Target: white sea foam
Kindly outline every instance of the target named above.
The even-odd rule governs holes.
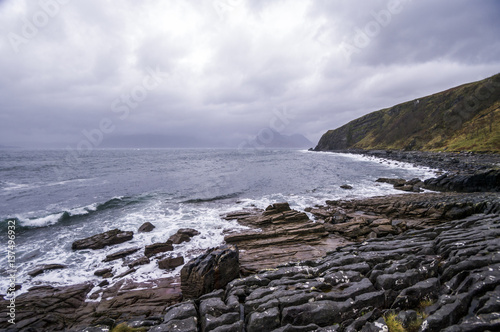
[[[43,212],[31,212],[24,214],[14,216],[19,220],[21,225],[25,227],[44,227],[48,226],[53,225],[65,218],[70,217],[87,215],[88,214],[96,211],[99,204],[97,203],[93,203],[86,206],[73,208],[69,209],[62,209],[62,212],[51,213],[45,212],[46,215],[38,216],[45,213]]]
[[[53,225],[59,221],[63,216],[65,212],[60,212],[62,213],[51,214],[43,217],[33,218],[26,218],[22,216],[17,216],[17,218],[20,222],[22,226],[27,227],[43,227]]]
[[[4,182],[4,185],[5,187],[1,189],[8,192],[13,191],[21,191],[33,189],[38,187],[38,185],[31,184],[27,184],[10,182]]]
[[[35,182],[27,184],[25,183],[5,182],[1,185],[3,186],[2,190],[7,192],[18,191],[27,191],[32,190],[37,188],[48,187],[59,186],[63,186],[72,183],[84,183],[88,181],[95,180],[93,179],[74,179],[70,180],[51,182]]]
[[[72,251],[68,246],[74,240],[83,236],[79,235],[93,225],[68,225],[63,228],[51,238],[46,239],[45,243],[32,243],[28,245],[24,245],[19,255],[29,257],[29,262],[21,266],[18,275],[19,281],[23,286],[19,293],[23,293],[32,286],[44,284],[57,285],[67,285],[90,281],[97,285],[102,280],[93,274],[95,270],[111,267],[116,277],[129,269],[122,258],[111,262],[103,262],[106,255],[126,248],[137,247],[141,248],[138,252],[128,257],[124,261],[138,259],[143,256],[145,246],[153,243],[164,242],[180,228],[193,228],[201,232],[189,241],[174,246],[174,251],[165,253],[166,257],[183,256],[186,262],[202,253],[208,248],[221,245],[224,241],[224,230],[242,230],[248,228],[240,225],[235,221],[226,221],[221,218],[219,214],[233,210],[235,206],[228,206],[226,210],[193,204],[180,204],[176,207],[166,207],[160,200],[149,205],[120,217],[119,220],[102,220],[99,228],[95,226],[94,234],[115,228],[134,231],[134,238],[130,241],[117,245],[99,250],[84,250]],[[180,274],[181,266],[172,271],[165,271],[158,268],[158,259],[154,257],[149,264],[137,267],[137,271],[124,277],[139,282],[172,276]],[[33,278],[28,276],[28,272],[40,266],[52,263],[67,265],[64,269],[48,271]],[[56,223],[63,213],[23,222],[23,225],[37,226],[48,225]],[[147,221],[153,223],[156,227],[152,232],[146,233],[135,232],[141,224]],[[5,278],[0,283],[0,292],[4,292],[8,286]],[[86,211],[89,207],[70,210],[74,213],[82,213]],[[121,279],[110,279],[112,285]]]
[[[383,164],[390,168],[407,170],[416,173],[413,175],[417,176],[422,177],[422,179],[430,178],[435,176],[438,170],[425,166],[418,166],[411,163],[392,160],[373,156],[359,154],[324,152],[316,152],[306,151],[309,153],[322,153],[341,156],[349,158],[353,160],[362,161],[375,162],[373,163]]]

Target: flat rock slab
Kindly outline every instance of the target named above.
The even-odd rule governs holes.
[[[243,274],[255,273],[257,271],[290,262],[296,262],[321,258],[329,251],[351,242],[339,236],[330,235],[326,230],[323,224],[312,222],[305,213],[290,209],[288,203],[276,203],[263,210],[255,209],[233,212],[223,217],[228,220],[235,219],[242,224],[254,228],[253,230],[225,235],[225,243],[236,244],[240,250],[240,262]]]
[[[417,195],[395,195],[369,198],[357,200],[347,200],[327,201],[325,205],[307,209],[319,222],[323,222],[326,230],[334,234],[338,234],[351,240],[361,242],[367,239],[384,237],[390,235],[397,235],[412,229],[421,229],[438,225],[444,222],[465,218],[474,214],[481,213],[489,214],[494,213],[500,213],[500,195],[493,193],[424,193]]]
[[[92,236],[84,239],[78,240],[73,242],[72,247],[73,250],[92,249],[101,249],[107,246],[118,244],[131,240],[133,237],[133,231],[122,231],[118,229],[114,229],[109,231]]]
[[[172,242],[168,240],[167,242],[161,243],[156,243],[149,245],[148,244],[145,248],[144,254],[146,257],[150,257],[155,255],[159,253],[173,251],[173,249]]]
[[[126,257],[140,250],[140,248],[136,247],[132,248],[129,248],[118,251],[110,254],[106,256],[103,262],[107,262],[116,260],[122,258]]]
[[[33,270],[27,273],[32,277],[35,277],[49,270],[62,269],[66,268],[66,266],[61,264],[50,264],[46,265],[40,266]]]
[[[0,330],[12,331],[81,331],[86,327],[98,325],[104,326],[117,320],[130,322],[137,321],[153,321],[161,318],[165,307],[180,302],[182,298],[180,287],[180,282],[178,278],[164,278],[156,280],[138,283],[130,280],[123,280],[110,287],[96,290],[92,284],[88,283],[63,287],[43,286],[31,288],[28,292],[16,297],[16,317],[14,326],[8,322],[9,317],[5,315],[0,316]],[[103,298],[98,302],[87,301],[87,299],[96,297]],[[2,298],[0,301],[0,305],[6,306],[10,303]],[[90,292],[96,292],[94,297]],[[107,324],[98,324],[102,322]]]

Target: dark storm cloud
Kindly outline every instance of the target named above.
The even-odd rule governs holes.
[[[497,1],[429,1],[392,0],[358,1],[309,0],[249,1],[244,0],[116,2],[60,0],[22,1],[0,1],[0,71],[0,144],[35,146],[51,145],[75,147],[91,133],[101,132],[103,140],[134,135],[162,135],[180,139],[190,137],[214,144],[235,145],[256,135],[264,128],[278,129],[283,134],[302,133],[315,142],[323,132],[369,112],[457,85],[487,77],[500,71],[500,26],[497,22],[500,6]]]

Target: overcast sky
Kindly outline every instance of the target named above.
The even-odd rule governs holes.
[[[284,134],[300,133],[316,143],[322,134],[364,114],[468,82],[479,80],[500,72],[500,2],[495,0],[464,1],[460,0],[342,0],[146,0],[142,1],[64,0],[0,0],[0,144],[27,146],[76,146],[85,138],[97,146],[117,135],[148,134],[189,137],[210,142],[227,142],[235,145],[270,128]]]

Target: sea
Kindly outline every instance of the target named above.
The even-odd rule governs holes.
[[[102,260],[110,253],[132,247],[143,247],[153,243],[164,242],[180,228],[193,228],[201,232],[190,241],[174,246],[173,256],[183,255],[186,262],[208,249],[223,244],[226,231],[246,229],[235,221],[225,221],[220,215],[250,207],[264,208],[275,202],[289,202],[292,208],[300,211],[329,200],[359,198],[400,193],[387,184],[374,182],[378,178],[428,178],[434,176],[435,170],[392,161],[358,155],[287,149],[98,149],[77,156],[65,150],[0,149],[0,294],[6,294],[11,280],[13,267],[20,294],[34,286],[45,285],[63,286],[89,281],[97,284],[103,280],[93,275],[96,270],[111,267],[116,276],[128,270],[121,259],[106,263]],[[71,250],[72,242],[116,228],[134,232],[133,240],[100,250]],[[155,259],[149,264],[140,266],[137,271],[124,277],[137,282],[178,275],[181,267],[171,271],[160,270]],[[32,278],[28,272],[46,264],[63,264],[67,268],[49,271]],[[138,228],[147,221],[157,227],[150,233],[137,233]],[[13,230],[15,247],[9,247],[8,230]],[[129,258],[138,258],[144,254],[140,251]],[[339,187],[345,184],[352,186],[350,191]]]

